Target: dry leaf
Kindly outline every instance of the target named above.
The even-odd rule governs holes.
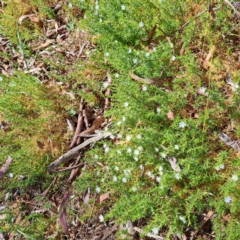
[[[213,55],[214,52],[216,48],[215,45],[213,45],[210,50],[205,60],[207,62],[210,60]]]
[[[45,144],[37,140],[37,144],[40,149],[43,149],[45,145]]]
[[[24,15],[19,18],[18,23],[18,24],[22,24],[22,21],[27,18],[29,18],[35,16],[34,14],[30,14],[28,15]]]
[[[51,44],[55,42],[55,40],[51,40],[49,39],[47,40],[41,44],[37,46],[32,48],[33,51],[40,50],[38,49],[45,48]]]
[[[167,118],[171,120],[174,120],[174,113],[173,112],[169,110],[169,112],[167,114]]]
[[[0,179],[2,177],[7,170],[9,165],[12,161],[13,160],[9,155],[8,157],[3,165],[0,170]]]
[[[59,208],[59,218],[58,218],[61,225],[63,229],[65,234],[68,234],[68,230],[66,218],[66,204],[68,200],[69,196],[69,194],[70,193],[66,192],[63,198]]]
[[[134,74],[132,73],[134,72],[129,71],[129,76],[130,74],[131,78],[137,81],[138,81],[148,84],[154,84],[154,80],[149,78],[142,78]]]
[[[230,137],[224,133],[220,132],[218,135],[221,140],[227,145],[231,147],[238,152],[240,152],[240,148],[236,141],[232,141]]]
[[[181,172],[181,170],[179,166],[177,165],[177,161],[175,157],[171,157],[171,156],[167,158],[170,164],[171,164],[171,168],[175,171],[177,172]]]
[[[111,192],[106,192],[108,193],[105,193],[99,196],[99,197],[96,201],[96,203],[100,203],[104,201],[109,198],[109,196]]]
[[[84,194],[83,201],[86,207],[87,206],[88,206],[90,195],[90,187],[88,186]]]
[[[107,238],[114,232],[117,230],[117,225],[116,225],[112,226],[112,227],[107,229],[103,231],[103,238],[102,236],[101,240],[105,240]]]

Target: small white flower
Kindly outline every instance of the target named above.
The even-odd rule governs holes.
[[[142,86],[142,90],[143,92],[147,91],[147,86],[145,85]]]
[[[229,196],[228,196],[224,198],[224,202],[229,204],[230,202],[231,204],[232,198]]]
[[[135,192],[137,191],[137,188],[136,187],[132,187],[132,191]]]
[[[179,146],[178,145],[174,145],[174,149],[177,150],[179,150]]]
[[[152,175],[151,171],[148,171],[147,174],[148,177],[151,177]]]
[[[115,166],[114,169],[115,171],[119,171],[119,170],[118,166]]]
[[[124,122],[126,121],[126,117],[123,116],[122,119],[123,123]]]
[[[132,60],[135,65],[137,62],[138,62],[136,58],[135,58]]]
[[[176,57],[173,55],[172,54],[171,60],[174,61],[176,60]]]
[[[141,165],[139,166],[140,170],[144,170],[144,169],[143,165]]]
[[[124,176],[124,178],[122,178],[122,182],[125,183],[127,182],[127,180]]]
[[[116,123],[118,126],[122,124],[122,123],[123,122],[119,121]]]
[[[164,158],[166,158],[166,154],[165,153],[161,153],[161,157]]]
[[[137,139],[141,139],[142,138],[140,134],[139,133],[136,137]]]
[[[107,172],[109,171],[109,167],[107,165],[105,168]]]
[[[116,40],[113,42],[118,43],[118,40]]]
[[[156,52],[156,48],[154,46],[153,51],[154,52]]]
[[[127,108],[129,105],[128,101],[127,103],[126,101],[124,104],[124,108],[125,106]]]
[[[104,150],[106,154],[107,153],[108,153],[110,149],[107,145]]]
[[[99,215],[99,220],[100,222],[104,222],[104,218],[103,215]]]
[[[97,4],[96,3],[95,9],[98,10],[99,9],[99,5]]]
[[[155,227],[154,228],[153,227],[151,231],[153,233],[151,234],[158,235],[159,229],[160,228]]]
[[[233,174],[231,178],[233,181],[237,181],[238,180],[238,176],[235,174]]]
[[[200,87],[199,92],[200,94],[204,94],[206,92],[206,88],[204,87]]]
[[[122,137],[122,135],[121,134],[117,134],[116,138],[117,136],[117,139],[121,139]]]
[[[132,137],[131,135],[127,135],[126,137],[126,141],[130,141]]]
[[[106,52],[105,55],[107,58],[109,56],[109,52]]]
[[[105,180],[103,177],[101,180],[102,184]]]
[[[181,178],[180,174],[179,173],[175,173],[175,175],[174,175],[177,180],[180,180]]]
[[[98,187],[96,187],[96,192],[99,193],[100,193],[101,189]]]
[[[115,151],[117,152],[117,154],[121,155],[123,153],[119,150]]]
[[[179,216],[179,219],[184,223],[186,223],[186,220],[183,218],[185,217]]]
[[[143,150],[143,147],[142,146],[138,146],[138,150],[141,151]]]
[[[99,22],[102,23],[102,18],[101,19],[100,17]]]
[[[20,180],[24,179],[24,176],[23,175],[19,175],[18,178]]]
[[[79,2],[84,2],[84,0],[79,0]]]
[[[125,11],[123,10],[125,10],[125,5],[121,5],[121,10]]]
[[[158,152],[159,152],[159,149],[158,148],[154,148],[155,151]]]
[[[4,80],[3,79],[0,75],[0,82]]]
[[[138,157],[133,157],[136,162],[139,160]]]
[[[128,175],[132,172],[128,169],[125,169],[124,171],[124,175],[126,176],[130,176]]]
[[[149,51],[148,53],[147,51],[145,54],[146,57],[149,57],[150,55]]]
[[[179,128],[185,128],[187,126],[185,122],[180,122],[179,124]]]
[[[225,168],[224,164],[221,164],[215,167],[215,168],[217,171],[221,170]]]
[[[138,25],[140,29],[141,28],[145,25],[144,24],[141,20]]]
[[[96,159],[98,159],[99,158],[97,154],[95,154],[94,157]]]
[[[160,173],[161,172],[163,171],[163,167],[161,166],[160,165],[158,169]]]
[[[139,151],[137,148],[135,151],[134,149],[134,155],[137,155],[138,156],[140,152]]]
[[[158,184],[161,180],[161,178],[160,177],[156,177],[156,182],[158,182]]]
[[[119,74],[117,73],[114,75],[117,79],[119,76]]]
[[[68,8],[71,9],[73,5],[71,4],[73,3],[68,3]]]
[[[161,111],[159,107],[157,107],[156,112],[159,113],[161,112],[159,111]]]
[[[11,178],[13,178],[13,173],[9,173],[8,176]]]
[[[132,149],[131,148],[127,148],[127,153],[131,153]]]
[[[129,48],[128,51],[129,54],[133,51]]]
[[[113,176],[113,182],[117,182],[117,177],[115,176]]]
[[[86,53],[87,56],[88,54],[89,56],[90,52],[88,49],[85,53]]]

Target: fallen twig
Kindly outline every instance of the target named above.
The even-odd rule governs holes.
[[[228,0],[224,0],[225,3],[232,8],[235,14],[239,17],[240,17],[240,12],[235,8],[233,4],[230,4],[232,3]]]
[[[148,84],[154,84],[154,80],[149,78],[142,78],[134,74],[132,73],[134,72],[129,71],[129,76],[130,74],[131,78],[137,81],[138,81]]]
[[[152,238],[159,240],[164,240],[164,238],[160,236],[155,235],[150,233],[147,233],[146,236]],[[139,233],[144,234],[144,232],[141,228],[135,227],[133,227],[134,230]]]
[[[101,117],[95,120],[94,121],[91,127],[80,133],[79,136],[81,137],[87,134],[91,134],[92,133],[101,126],[101,124],[105,121],[104,117]]]
[[[95,137],[91,138],[87,140],[81,144],[70,150],[66,153],[64,154],[48,166],[48,170],[46,170],[50,173],[52,173],[54,169],[60,165],[61,164],[66,163],[70,160],[78,156],[80,151],[80,150],[84,148],[92,143],[94,143],[100,140],[108,137],[112,135],[111,134],[110,132],[105,132],[107,133],[100,134]]]

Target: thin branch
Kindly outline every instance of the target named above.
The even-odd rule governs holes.
[[[240,17],[240,12],[235,8],[233,4],[230,4],[232,3],[228,0],[224,0],[225,3],[232,8],[235,14],[239,17]]]

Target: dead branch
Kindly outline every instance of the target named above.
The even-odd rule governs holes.
[[[232,4],[231,3],[229,0],[224,0],[225,3],[232,8],[235,14],[239,17],[240,17],[240,12],[236,9],[234,5]]]
[[[147,233],[146,236],[152,238],[159,240],[164,240],[164,238],[160,236],[155,235],[150,233]],[[144,234],[144,232],[141,228],[135,227],[132,228],[136,231],[136,232]]]
[[[57,167],[61,164],[66,163],[72,159],[78,156],[80,152],[80,150],[84,148],[92,143],[94,143],[102,139],[109,137],[112,134],[109,132],[101,134],[100,134],[95,137],[91,138],[87,140],[81,144],[70,150],[66,153],[61,156],[47,167],[49,168],[47,169],[48,173],[52,173],[56,167]]]
[[[92,133],[101,126],[101,124],[105,121],[104,117],[101,117],[95,120],[94,121],[91,127],[87,129],[79,134],[80,137],[86,135],[86,134],[90,134]]]
[[[131,78],[137,81],[142,82],[148,84],[154,84],[154,80],[149,78],[142,78],[134,74],[132,73],[134,72],[129,71],[129,76],[130,74]]]

